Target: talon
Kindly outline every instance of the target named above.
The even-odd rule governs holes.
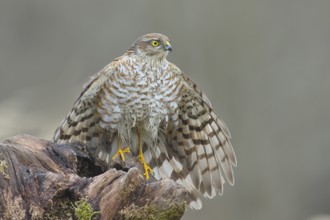
[[[112,157],[112,160],[116,160],[114,159],[118,156],[120,156],[122,161],[125,161],[125,158],[124,153],[130,153],[130,149],[128,147],[122,150],[119,146],[118,148],[118,149],[117,153]]]
[[[142,164],[144,169],[144,175],[146,178],[146,180],[148,180],[150,176],[149,177],[149,173],[153,173],[153,171],[151,167],[146,163],[143,155],[142,146],[142,141],[141,132],[140,128],[137,129],[138,137],[138,146],[139,152],[138,156],[139,160]]]
[[[139,157],[139,161],[143,164],[144,172],[145,170],[144,175],[146,178],[147,181],[150,177],[149,174],[150,172],[150,174],[154,172],[153,171],[151,167],[146,163],[144,159],[143,154],[140,154]]]
[[[130,149],[128,147],[122,150],[121,147],[121,139],[119,133],[117,138],[118,142],[118,150],[112,158],[112,160],[116,160],[115,159],[118,155],[120,156],[122,161],[125,161],[125,158],[124,153],[130,153]]]

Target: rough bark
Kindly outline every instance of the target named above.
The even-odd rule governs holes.
[[[49,141],[26,135],[20,135],[0,141],[0,219],[7,219],[180,219],[186,209],[185,205],[189,196],[187,190],[171,180],[154,181],[154,180],[146,181],[138,165],[126,170],[111,169],[103,172],[102,167],[97,165],[91,155],[86,151],[82,145],[57,145]]]

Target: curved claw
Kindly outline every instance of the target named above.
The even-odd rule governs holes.
[[[144,169],[144,175],[146,178],[147,181],[150,177],[149,174],[153,173],[153,170],[152,169],[145,161],[142,149],[142,143],[141,132],[141,128],[138,127],[137,129],[138,139],[138,146],[139,152],[138,156],[139,160],[142,164]]]
[[[122,161],[125,161],[125,158],[124,153],[130,153],[130,149],[128,147],[122,150],[119,146],[118,148],[118,149],[117,153],[112,157],[112,160],[116,160],[114,159],[118,156],[120,156]]]
[[[149,173],[152,174],[153,172],[152,168],[146,163],[144,159],[143,154],[140,154],[139,156],[139,160],[142,164],[144,169],[144,176],[146,177],[146,181],[147,180],[150,178]]]

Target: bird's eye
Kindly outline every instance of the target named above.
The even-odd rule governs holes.
[[[153,40],[155,41],[151,41],[151,45],[154,47],[160,46],[158,45],[160,44],[159,41]]]

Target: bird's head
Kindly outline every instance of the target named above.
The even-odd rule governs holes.
[[[165,58],[172,49],[169,39],[167,36],[157,33],[150,33],[144,35],[137,39],[129,49],[129,50],[134,52],[137,55],[142,57],[143,58],[150,58],[159,59],[161,60]]]

